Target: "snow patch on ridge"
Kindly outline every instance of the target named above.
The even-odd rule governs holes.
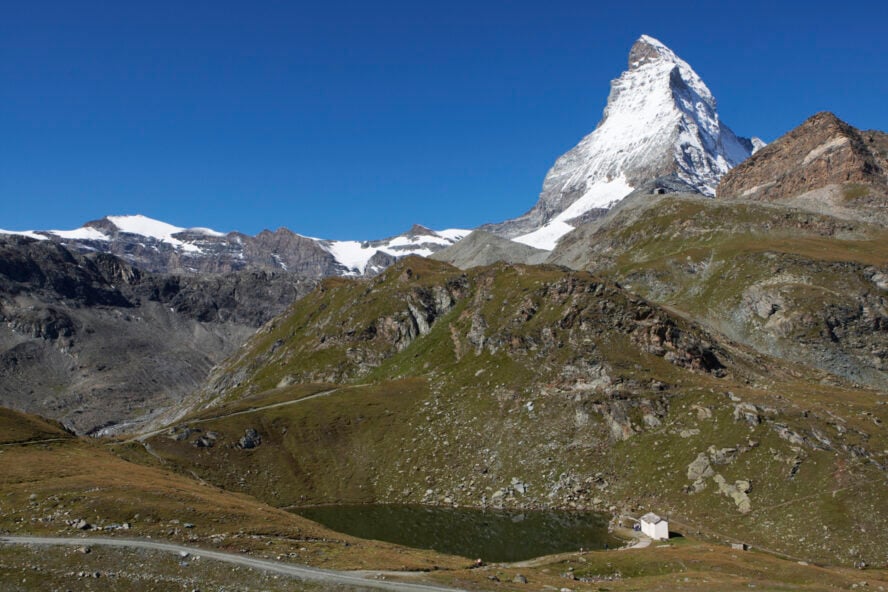
[[[554,249],[559,239],[575,228],[567,222],[595,208],[607,208],[619,201],[634,190],[622,175],[616,179],[609,181],[600,181],[589,187],[585,194],[578,199],[565,210],[536,231],[513,238],[513,241],[525,244],[539,249],[550,250]]]
[[[361,275],[365,273],[370,259],[378,252],[395,257],[401,257],[409,255],[415,255],[426,257],[430,256],[434,251],[426,246],[432,244],[444,247],[449,246],[468,235],[471,231],[463,229],[449,229],[441,231],[431,231],[435,234],[407,235],[400,235],[383,242],[357,241],[330,241],[315,239],[334,256],[337,262],[345,267],[350,271],[345,275]]]
[[[89,227],[83,227],[76,229],[67,231],[59,230],[50,230],[46,232],[52,234],[60,238],[71,240],[95,240],[106,241],[110,240],[108,236],[97,229]]]
[[[461,229],[446,229],[439,231],[433,231],[438,235],[454,242],[458,241],[467,236],[472,232],[471,230]]]
[[[186,232],[208,236],[215,237],[223,237],[227,234],[209,228],[201,227],[192,227],[186,229]]]
[[[331,241],[321,244],[333,255],[337,262],[349,269],[352,274],[356,275],[363,274],[365,268],[370,259],[376,253],[376,249],[368,248],[365,243],[358,241]]]
[[[36,232],[28,230],[22,231],[12,231],[8,230],[0,229],[0,234],[9,235],[14,235],[23,236],[34,239],[39,240],[49,240],[44,236],[36,233]]]

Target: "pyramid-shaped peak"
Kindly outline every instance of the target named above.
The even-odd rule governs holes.
[[[600,215],[630,194],[658,180],[667,186],[688,188],[712,197],[719,181],[726,172],[747,158],[761,143],[736,136],[719,118],[716,101],[708,87],[691,66],[660,41],[643,34],[632,46],[629,55],[629,68],[613,81],[603,117],[596,127],[572,149],[557,160],[545,178],[538,203],[523,217],[487,229],[521,243],[548,250],[554,247],[559,238],[584,221]]]
[[[664,61],[677,63],[681,61],[675,53],[664,44],[658,40],[648,35],[641,35],[630,50],[628,62],[630,70],[638,68],[647,63],[654,61]]]

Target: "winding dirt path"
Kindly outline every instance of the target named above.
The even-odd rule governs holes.
[[[275,561],[258,559],[246,556],[169,543],[134,539],[118,539],[94,537],[47,537],[25,536],[0,536],[0,544],[19,545],[38,545],[105,546],[122,548],[152,550],[173,553],[186,553],[206,559],[228,563],[292,577],[302,580],[320,583],[380,589],[395,592],[462,592],[458,589],[428,584],[369,579],[359,574],[343,571],[323,569],[301,565]]]
[[[296,399],[251,408],[243,410],[215,416],[191,420],[183,423],[192,424],[200,424],[236,416],[251,414],[264,410],[299,404],[312,399],[328,396],[343,390],[363,387],[368,385],[364,384],[339,386],[338,387]],[[139,434],[131,438],[123,442],[143,442],[149,438],[169,430],[169,425],[162,428]]]

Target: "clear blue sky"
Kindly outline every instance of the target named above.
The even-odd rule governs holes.
[[[643,32],[661,39],[694,67],[718,98],[721,118],[739,134],[772,140],[817,111],[830,110],[857,127],[888,130],[888,3],[883,1],[803,2],[630,2],[339,1],[57,1],[4,1],[0,31],[0,229],[71,228],[107,214],[140,213],[182,226],[203,226],[251,233],[282,226],[316,237],[369,239],[398,234],[415,222],[436,228],[470,227],[519,215],[533,205],[548,167],[598,123],[612,79],[624,69],[630,44]]]

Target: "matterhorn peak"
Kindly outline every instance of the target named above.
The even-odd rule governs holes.
[[[738,137],[720,121],[714,96],[694,69],[661,41],[643,34],[630,48],[627,70],[613,81],[603,116],[597,127],[576,146],[557,160],[546,176],[538,203],[522,217],[484,229],[538,248],[552,249],[560,238],[580,222],[600,215],[629,194],[654,182],[662,186],[713,196],[720,178],[729,170],[747,158],[760,144]]]

